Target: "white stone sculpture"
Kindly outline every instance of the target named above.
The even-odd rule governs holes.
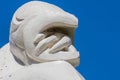
[[[79,64],[79,52],[74,48],[73,43],[74,32],[78,25],[78,20],[75,16],[71,14],[66,12],[58,7],[54,5],[40,1],[32,1],[27,3],[22,6],[16,11],[14,15],[11,23],[10,38],[10,42],[0,49],[0,80],[84,80],[84,79],[71,65],[75,66]]]

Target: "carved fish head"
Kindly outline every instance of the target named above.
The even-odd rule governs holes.
[[[52,4],[40,1],[33,1],[29,2],[20,7],[15,13],[12,20],[11,24],[10,37],[10,49],[12,53],[17,61],[26,65],[29,65],[33,63],[38,63],[52,61],[60,60],[64,60],[69,62],[73,65],[77,65],[79,62],[79,53],[75,48],[73,45],[74,33],[78,25],[78,19],[73,15]]]

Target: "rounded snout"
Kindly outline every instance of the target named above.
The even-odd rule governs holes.
[[[51,49],[53,50],[50,52],[56,53],[59,51],[63,50],[64,47],[68,46],[73,45],[73,41],[75,29],[77,28],[78,24],[78,19],[73,15],[69,13],[68,13],[61,9],[56,6],[50,4],[42,3],[37,4],[37,8],[36,6],[36,3],[32,4],[33,3],[30,3],[31,7],[26,7],[30,4],[28,3],[29,4],[24,4],[26,5],[22,7],[14,14],[13,21],[12,23],[15,25],[12,25],[11,33],[14,32],[14,33],[17,37],[13,36],[16,38],[16,44],[20,49],[25,50],[23,56],[27,56],[31,60],[38,62],[45,62],[50,60],[39,59],[37,55],[44,52],[48,47],[50,45],[52,47],[54,43],[55,45],[60,39],[60,44],[62,45],[56,45],[57,47]],[[58,36],[50,35],[51,31],[53,33],[59,33],[65,35],[58,39]],[[67,36],[69,40],[65,42],[63,42],[67,39],[62,37]],[[43,33],[46,33],[47,31],[47,35],[49,34],[50,36],[47,36]],[[67,57],[65,57],[64,60],[67,60]],[[77,58],[80,56],[78,55],[76,56],[78,57],[74,56]],[[74,51],[74,52],[78,54],[77,52],[78,51]],[[72,58],[70,55],[69,59]],[[20,14],[22,12],[25,14]],[[61,48],[56,50],[56,48]],[[71,44],[68,44],[66,43],[70,43]],[[18,58],[20,57],[18,56],[17,56]],[[50,59],[49,57],[48,59]],[[53,60],[52,58],[51,60]],[[45,45],[47,46],[44,46]],[[69,56],[69,53],[68,54]]]

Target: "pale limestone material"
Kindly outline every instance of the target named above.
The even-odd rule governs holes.
[[[27,3],[22,6],[16,11],[14,15],[11,23],[10,40],[10,49],[12,53],[16,58],[16,59],[21,61],[23,64],[28,65],[35,63],[48,62],[48,61],[65,60],[69,62],[74,65],[78,65],[79,63],[79,53],[74,47],[72,41],[73,41],[74,33],[75,30],[78,24],[78,19],[73,15],[66,12],[54,5],[43,2],[37,1],[33,1],[28,3]]]
[[[22,68],[16,72],[8,75],[3,79],[7,80],[83,80],[83,77],[75,71],[75,70],[69,63],[62,61],[55,61],[53,62],[37,64],[30,66]],[[29,76],[28,74],[29,72]],[[36,75],[33,75],[34,74]]]
[[[11,23],[10,36],[10,42],[0,49],[0,80],[84,80],[82,76],[71,66],[75,66],[79,64],[79,53],[75,48],[73,45],[74,32],[77,27],[78,23],[78,19],[73,15],[69,13],[68,13],[56,6],[51,4],[40,1],[32,1],[27,3],[22,6],[16,11],[14,15]]]

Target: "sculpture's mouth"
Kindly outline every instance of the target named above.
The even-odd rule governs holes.
[[[49,49],[49,53],[54,54],[60,51],[68,51],[68,48],[71,44],[72,46],[72,41],[70,37],[67,33],[68,33],[67,30],[66,30],[62,28],[56,27],[52,27],[54,28],[49,28],[38,34],[35,38],[33,42],[36,47],[36,49],[34,49],[38,52],[34,55],[38,56],[46,50]]]
[[[70,35],[73,33],[70,31],[72,27],[51,27],[49,28],[48,28],[44,30],[38,34],[36,36],[34,39],[33,43],[35,46],[35,55],[38,59],[49,60],[47,61],[56,60],[69,60],[67,61],[77,59],[79,58],[79,53],[75,48],[73,45],[72,38],[73,36]],[[70,62],[74,64],[74,60]],[[75,62],[79,63],[77,61],[80,61],[78,60],[76,61]],[[71,32],[71,34],[69,33]]]

